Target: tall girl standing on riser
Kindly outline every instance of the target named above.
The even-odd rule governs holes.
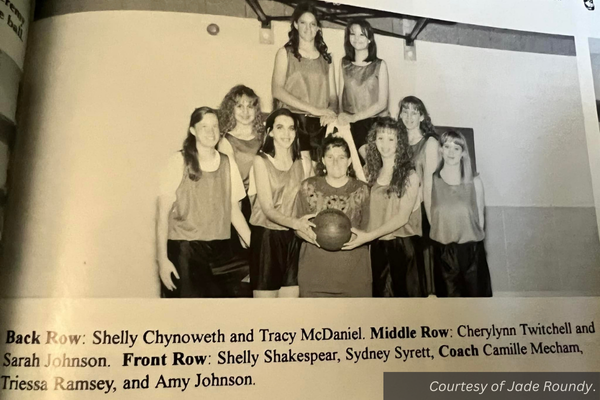
[[[167,167],[162,174],[160,194],[158,200],[156,232],[157,236],[157,257],[163,297],[246,297],[251,295],[248,285],[242,282],[249,272],[248,263],[236,255],[229,240],[232,223],[246,245],[250,245],[250,231],[238,204],[245,194],[240,174],[234,160],[216,150],[220,135],[219,125],[216,111],[208,107],[200,107],[191,114],[188,132],[181,151],[172,156]]]
[[[441,135],[442,156],[439,167],[433,175],[431,202],[431,238],[434,242],[434,254],[435,270],[441,279],[436,279],[436,295],[440,297],[487,297],[492,296],[491,280],[483,241],[485,236],[484,229],[484,198],[483,185],[479,176],[473,176],[469,154],[464,136],[460,132],[448,131]]]
[[[264,133],[264,128],[261,114],[260,99],[252,89],[242,85],[237,85],[228,92],[221,103],[219,110],[219,120],[223,134],[217,148],[222,153],[235,160],[240,172],[246,192],[248,191],[250,171],[255,157],[262,144]],[[248,221],[250,217],[251,208],[249,198],[245,197],[242,201],[242,212]]]
[[[367,179],[371,187],[370,202],[370,218],[367,232],[358,231],[355,239],[347,244],[344,248],[352,248],[363,243],[371,243],[371,262],[373,278],[373,296],[378,297],[421,297],[427,295],[423,256],[418,247],[421,233],[421,201],[420,180],[411,160],[412,156],[406,132],[402,125],[388,117],[376,119],[368,136],[366,156]]]
[[[331,55],[323,39],[320,22],[317,18],[317,11],[307,3],[297,6],[292,16],[291,28],[289,34],[289,41],[277,53],[275,61],[272,79],[272,97],[277,100],[277,108],[284,107],[289,109],[298,116],[301,125],[300,142],[304,168],[307,175],[312,171],[312,164],[309,160],[317,161],[317,152],[325,135],[326,125],[334,121],[337,116],[337,95]]]
[[[413,156],[412,160],[421,181],[420,189],[422,202],[421,208],[422,218],[422,235],[419,244],[419,251],[423,253],[427,283],[427,292],[431,294],[435,291],[433,268],[433,256],[429,237],[430,225],[430,206],[432,179],[433,174],[438,166],[440,157],[439,153],[440,145],[429,114],[423,102],[415,96],[409,96],[400,101],[399,108],[398,122],[406,129]]]
[[[338,124],[345,125],[349,123],[354,143],[362,158],[366,158],[367,135],[376,117],[388,115],[388,72],[386,63],[377,57],[377,48],[372,27],[367,21],[360,19],[349,22],[345,30],[344,48],[346,53],[340,64],[339,84],[340,102],[340,113],[338,117]]]
[[[249,192],[252,204],[252,215],[250,221],[252,233],[251,256],[251,281],[255,297],[298,297],[298,257],[301,242],[295,235],[295,230],[303,231],[308,235],[315,235],[311,228],[315,226],[309,221],[310,215],[295,219],[292,214],[295,199],[304,175],[297,132],[299,123],[294,114],[286,109],[278,109],[267,118],[266,125],[267,136],[259,154],[254,159],[253,173]]]

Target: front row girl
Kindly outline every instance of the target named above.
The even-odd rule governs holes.
[[[460,132],[448,131],[441,135],[441,162],[433,175],[431,201],[431,229],[430,236],[434,243],[434,260],[436,272],[436,296],[441,297],[487,297],[492,296],[491,280],[484,247],[484,199],[483,184],[478,176],[473,176],[469,154],[465,138]]]
[[[175,154],[169,161],[168,168],[162,173],[160,192],[158,199],[156,231],[157,235],[157,257],[163,297],[247,297],[251,295],[249,285],[243,282],[249,271],[248,263],[235,254],[229,241],[232,224],[247,247],[250,243],[250,230],[239,207],[239,201],[245,197],[245,190],[236,164],[225,155],[217,151],[215,147],[220,139],[220,130],[216,111],[208,107],[195,109],[191,116],[187,136],[183,143],[183,149]]]
[[[301,242],[296,236],[294,231],[300,231],[311,237],[315,236],[311,228],[315,225],[308,220],[314,215],[307,215],[300,218],[293,218],[293,206],[300,184],[304,178],[304,174],[298,134],[299,122],[295,115],[287,109],[283,108],[273,112],[266,120],[266,137],[261,149],[254,159],[253,172],[250,183],[249,194],[252,205],[252,214],[250,220],[252,235],[250,251],[250,275],[255,297],[298,297],[298,256]]]
[[[373,296],[378,297],[419,297],[427,295],[423,256],[417,245],[421,235],[420,188],[420,180],[411,161],[411,153],[405,128],[390,117],[376,119],[368,135],[366,154],[366,174],[368,182],[371,187],[370,214],[368,232],[356,231],[357,237],[345,245],[344,249],[350,249],[365,243],[371,242],[371,261],[373,281]]]
[[[254,289],[254,297],[362,297],[381,296],[410,297],[427,296],[423,256],[416,245],[421,234],[420,180],[412,162],[408,136],[404,126],[387,117],[377,119],[368,135],[366,173],[368,184],[354,178],[350,148],[342,137],[329,136],[323,141],[318,176],[305,179],[297,132],[300,121],[287,109],[275,110],[266,121],[266,139],[253,163],[249,191],[252,204],[251,231],[239,207],[239,201],[245,197],[245,190],[236,162],[215,149],[220,137],[219,123],[215,109],[200,107],[192,113],[183,149],[174,155],[162,175],[157,212],[157,257],[163,297],[250,297]],[[432,180],[431,201],[431,238],[434,244],[436,294],[440,297],[485,297],[493,295],[484,246],[484,199],[482,182],[478,176],[473,176],[466,140],[460,132],[448,131],[441,136],[441,160]],[[354,236],[340,251],[330,252],[318,247],[311,219],[319,212],[329,208],[341,210],[351,219]],[[231,240],[231,225],[235,226],[244,247],[250,246],[250,264],[240,256]],[[251,284],[245,281],[249,272]]]
[[[348,144],[343,138],[330,135],[323,142],[316,176],[311,177],[302,182],[296,201],[295,212],[298,217],[312,216],[324,210],[333,208],[342,211],[349,217],[353,229],[366,229],[369,219],[369,189],[367,184],[356,179],[352,168],[351,153]],[[358,245],[347,251],[327,251],[317,245],[314,235],[308,236],[302,231],[298,231],[298,235],[304,239],[300,252],[298,279],[301,297],[372,297],[372,281],[368,245]]]

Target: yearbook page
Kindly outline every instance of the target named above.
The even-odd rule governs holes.
[[[223,398],[359,399],[434,398],[597,398],[600,391],[600,237],[600,119],[596,107],[600,98],[600,13],[592,1],[386,1],[319,2],[231,0],[183,2],[51,2],[38,5],[29,35],[18,107],[19,134],[13,152],[0,278],[3,289],[0,304],[0,392],[2,398]]]
[[[20,0],[13,2],[7,1],[0,3],[0,239],[3,232],[3,223],[6,213],[6,206],[10,185],[8,174],[10,156],[14,146],[16,134],[16,116],[18,92],[22,76],[26,45],[31,13],[30,2],[26,0]]]

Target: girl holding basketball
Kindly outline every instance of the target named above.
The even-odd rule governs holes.
[[[309,236],[315,236],[310,227],[315,226],[309,220],[313,215],[307,215],[300,218],[293,218],[293,206],[300,184],[304,178],[298,135],[298,121],[295,115],[283,107],[271,113],[266,122],[266,137],[259,154],[254,157],[253,170],[249,192],[252,204],[252,214],[250,220],[252,234],[250,271],[254,297],[298,297],[298,254],[300,247],[300,240],[294,235],[294,230],[302,232]]]
[[[367,184],[356,179],[351,164],[351,156],[348,144],[343,138],[330,135],[324,140],[317,170],[317,176],[311,177],[302,182],[296,201],[296,216],[301,217],[309,214],[313,215],[331,208],[342,211],[349,218],[354,229],[366,229],[369,219],[369,189]],[[366,245],[360,246],[348,251],[328,251],[322,248],[316,243],[314,235],[308,236],[302,231],[297,231],[298,235],[305,240],[300,249],[298,280],[301,297],[372,297],[371,269],[369,251]]]
[[[378,297],[418,297],[427,295],[423,256],[418,250],[418,242],[421,234],[420,187],[420,180],[411,160],[411,153],[405,128],[389,117],[376,119],[367,138],[367,161],[366,166],[368,183],[371,187],[370,218],[367,232],[356,231],[356,238],[345,245],[343,249],[352,249],[365,243],[371,243],[371,261],[373,277],[373,296]]]
[[[465,138],[460,132],[448,131],[441,135],[441,159],[438,167],[433,176],[431,198],[431,229],[430,236],[433,242],[435,269],[442,279],[436,279],[436,295],[440,297],[487,297],[492,296],[491,280],[483,241],[485,236],[484,227],[484,194],[482,180],[473,174],[468,150]]]
[[[302,128],[299,132],[300,144],[300,149],[303,155],[305,172],[308,176],[312,169],[311,159],[317,161],[317,151],[325,135],[326,125],[334,121],[337,116],[337,95],[331,55],[323,39],[320,22],[317,18],[317,11],[310,4],[301,4],[294,10],[288,42],[277,53],[275,61],[272,79],[272,97],[278,101],[278,107],[284,107],[289,109],[298,116]]]
[[[340,78],[339,83],[340,101],[340,108],[341,112],[338,117],[338,124],[343,125],[350,124],[352,138],[357,149],[362,158],[366,160],[367,135],[376,117],[388,115],[388,74],[386,62],[377,57],[377,48],[372,27],[365,19],[358,19],[348,23],[345,32],[344,48],[346,53],[340,64]]]
[[[239,171],[234,161],[215,149],[221,135],[216,111],[208,107],[200,107],[192,113],[186,138],[183,143],[183,149],[175,154],[169,161],[168,167],[161,178],[161,187],[158,199],[156,232],[157,236],[157,257],[163,297],[246,297],[250,295],[249,287],[242,282],[249,270],[247,262],[239,258],[232,249],[230,240],[231,224],[235,228],[246,246],[250,244],[250,230],[239,207],[239,201],[246,195]]]

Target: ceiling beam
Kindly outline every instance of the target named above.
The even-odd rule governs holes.
[[[346,26],[350,20],[357,18],[369,19],[386,18],[405,18],[408,16],[387,12],[340,4],[320,2],[314,2],[313,4],[319,13],[318,18],[322,20],[331,22],[342,26]],[[391,30],[373,28],[374,33],[381,35],[403,39],[406,41],[407,45],[413,45],[419,34],[430,20],[426,18],[417,18],[415,26],[411,33],[407,35],[396,33]],[[270,27],[271,21],[288,21],[291,17],[287,15],[267,15],[263,10],[258,0],[245,0],[255,13],[263,28]],[[301,2],[296,0],[271,0],[291,7],[295,7]],[[407,17],[413,20],[414,17]]]

